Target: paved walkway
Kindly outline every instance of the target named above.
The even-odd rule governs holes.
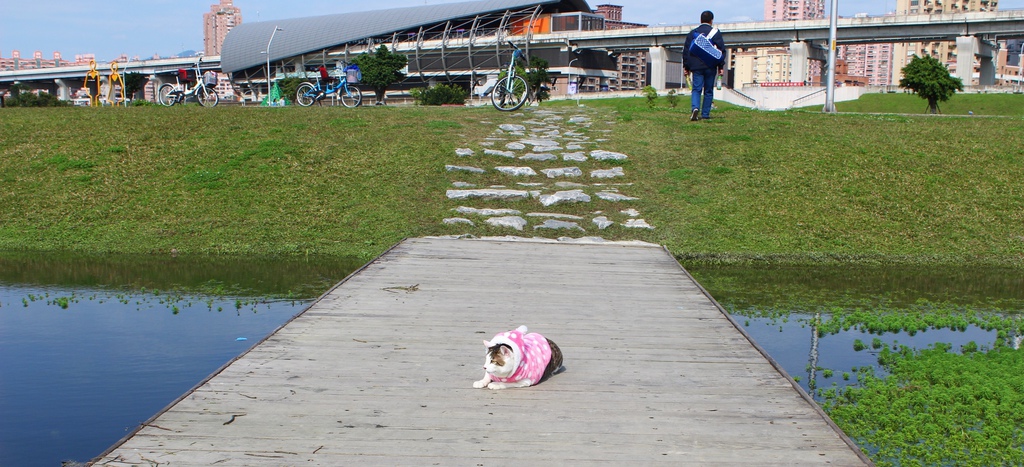
[[[247,466],[444,465],[464,466],[529,465],[865,465],[864,459],[790,381],[768,361],[663,248],[644,244],[587,244],[499,239],[427,239],[408,239],[343,282],[299,316],[142,427],[139,432],[96,461],[94,465]],[[471,388],[482,375],[483,339],[523,324],[553,340],[563,349],[566,371],[532,388],[497,391]]]

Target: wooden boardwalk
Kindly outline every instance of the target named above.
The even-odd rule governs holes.
[[[94,461],[94,465],[249,466],[446,465],[467,466],[532,465],[864,465],[867,461],[791,381],[772,365],[664,249],[648,245],[580,244],[530,241],[430,239],[408,239],[345,280],[308,309]],[[483,340],[522,324],[554,340],[564,351],[566,371],[535,387],[500,391],[471,388],[482,375]]]

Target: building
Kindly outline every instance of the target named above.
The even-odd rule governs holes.
[[[242,23],[242,15],[241,10],[237,7],[233,6],[233,0],[220,0],[220,5],[210,5],[210,12],[203,14],[204,30],[204,54],[208,56],[220,55],[222,45],[230,30]]]
[[[765,21],[789,21],[824,18],[825,7],[824,6],[824,0],[765,0],[764,13]]]
[[[957,65],[957,48],[954,42],[943,41],[939,42],[911,43],[899,43],[894,45],[891,83],[898,83],[902,75],[902,70],[911,60],[916,55],[921,56],[930,55],[949,67],[951,71],[955,70]],[[979,11],[997,11],[998,0],[896,0],[896,15],[914,15],[971,12]],[[978,83],[965,81],[963,85],[972,85]]]
[[[894,43],[876,43],[874,44],[861,44],[844,46],[840,48],[841,54],[846,63],[849,75],[864,78],[864,82],[869,85],[886,86],[892,84],[893,55]],[[857,14],[856,17],[867,17],[867,14]],[[886,16],[892,16],[891,12]]]
[[[75,60],[71,61],[63,59],[60,52],[54,52],[51,59],[44,59],[42,51],[35,51],[31,59],[22,58],[19,50],[13,50],[10,58],[4,58],[0,53],[0,71],[8,71],[49,68],[64,66],[79,65],[87,65],[90,61],[95,59],[94,54],[88,54],[76,55]]]
[[[613,90],[636,90],[641,89],[648,83],[647,72],[648,53],[644,51],[629,51],[620,54],[617,58],[618,76],[610,82],[609,88]],[[605,18],[604,25],[605,30],[636,28],[645,28],[649,25],[622,21],[623,6],[606,4],[596,6],[595,12]],[[596,84],[599,90],[599,84],[592,83],[581,83],[580,89],[593,89]]]

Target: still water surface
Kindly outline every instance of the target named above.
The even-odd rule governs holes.
[[[235,357],[303,310],[314,298],[361,265],[356,261],[206,260],[197,261],[169,258],[58,258],[30,255],[0,258],[0,466],[56,466],[67,460],[84,462],[96,456]],[[819,388],[847,384],[841,374],[855,367],[875,364],[876,350],[853,351],[854,338],[870,343],[872,337],[921,348],[935,342],[993,344],[995,334],[972,327],[965,331],[931,330],[911,336],[900,333],[873,337],[854,330],[819,338],[816,361],[811,355],[812,331],[801,313],[816,303],[865,299],[872,301],[956,300],[970,304],[999,305],[1013,309],[1024,302],[1024,285],[1018,275],[1000,270],[978,270],[969,274],[914,270],[830,268],[691,268],[697,278],[728,309],[740,311],[753,307],[793,310],[788,319],[737,317],[746,330],[791,376],[800,377],[805,390],[813,377]],[[818,371],[808,371],[808,365],[836,370],[830,379]]]

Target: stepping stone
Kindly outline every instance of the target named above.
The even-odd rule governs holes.
[[[518,142],[512,142],[505,145],[506,149],[513,150],[522,150],[526,148],[526,145],[522,143]]]
[[[446,196],[450,199],[477,199],[500,200],[517,200],[530,198],[530,193],[520,190],[483,189],[470,189],[468,190],[446,190]]]
[[[563,149],[559,146],[535,146],[533,150],[537,152],[546,152],[559,151]]]
[[[521,160],[534,161],[546,161],[557,160],[557,157],[555,155],[548,153],[529,153],[525,155],[518,158]]]
[[[445,225],[468,224],[471,226],[476,226],[471,220],[463,218],[446,218],[442,220]]]
[[[500,130],[510,132],[518,132],[525,131],[526,129],[525,125],[513,124],[501,124],[499,127]]]
[[[493,146],[494,145],[494,141],[486,141],[478,143],[480,146],[489,147]]]
[[[629,157],[621,153],[602,150],[594,150],[590,152],[590,157],[596,160],[604,161],[607,160],[624,160]]]
[[[457,171],[461,171],[475,173],[481,173],[479,174],[485,173],[485,170],[480,168],[467,166],[445,165],[445,170],[450,172]]]
[[[491,217],[486,220],[487,224],[498,227],[509,227],[521,231],[527,223],[527,221],[521,217],[515,216],[507,216],[505,217]]]
[[[569,222],[551,219],[547,220],[541,225],[534,226],[534,230],[541,229],[562,229],[575,230],[586,231],[575,222]]]
[[[560,191],[550,195],[540,195],[540,201],[543,206],[551,206],[557,204],[583,202],[590,202],[591,200],[590,196],[585,194],[582,190],[571,190],[567,191]]]
[[[490,149],[486,149],[484,152],[485,155],[489,155],[510,158],[514,158],[517,156],[511,151],[505,151]]]
[[[621,177],[625,176],[624,172],[622,167],[616,167],[611,169],[605,170],[595,170],[590,173],[591,178],[610,178]]]
[[[603,191],[596,194],[597,197],[603,200],[616,202],[621,201],[629,201],[638,200],[639,198],[627,196],[618,193]]]
[[[577,167],[567,167],[563,168],[542,169],[541,172],[545,174],[548,178],[569,177],[579,177],[583,175],[582,171]]]
[[[643,219],[628,219],[623,225],[624,227],[629,228],[640,228],[653,230],[655,228],[650,225]]]
[[[567,144],[565,149],[568,150],[580,150],[584,148],[581,144],[571,143],[572,144]]]
[[[460,181],[452,182],[452,186],[458,188],[469,188],[474,187],[477,185],[469,183]]]
[[[589,158],[582,152],[573,152],[571,153],[562,153],[563,160],[568,161],[584,162]]]
[[[586,185],[574,182],[569,182],[561,181],[555,183],[555,186],[561,188],[582,188],[588,186]]]
[[[563,219],[582,220],[583,218],[579,216],[571,215],[567,214],[549,213],[529,213],[525,215],[528,217],[545,217],[550,218]]]
[[[593,219],[593,223],[601,230],[603,230],[615,224],[606,217],[604,216],[600,216]]]
[[[472,214],[486,217],[499,216],[504,216],[521,215],[520,211],[512,209],[491,209],[487,208],[481,209],[463,206],[453,209],[453,210],[463,214]]]
[[[472,156],[474,155],[474,151],[472,149],[468,148],[457,148],[455,151],[457,156],[464,157],[468,156]]]
[[[558,146],[558,143],[552,140],[548,139],[525,139],[520,141],[521,143],[530,145],[536,147],[553,147]]]
[[[531,187],[542,187],[545,185],[542,183],[535,183],[521,182],[517,182],[516,186]]]
[[[568,123],[574,124],[585,123],[589,121],[588,117],[582,116],[572,116],[568,121]]]
[[[514,176],[533,176],[538,174],[531,168],[527,167],[498,166],[494,169],[504,174]]]
[[[640,212],[635,209],[631,208],[624,210],[620,211],[620,213],[624,214],[630,217],[635,217],[639,216]]]

